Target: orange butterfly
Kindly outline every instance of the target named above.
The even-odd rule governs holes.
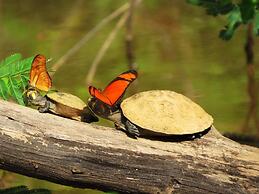
[[[52,82],[50,77],[47,71],[46,66],[46,59],[44,55],[39,54],[35,56],[34,60],[33,58],[32,66],[30,72],[30,77],[29,84],[34,87],[40,90],[44,91],[48,91],[51,86],[52,86]]]
[[[98,99],[108,105],[112,106],[118,102],[122,97],[124,95],[125,91],[130,84],[131,83],[137,78],[137,72],[134,70],[130,70],[121,74],[109,83],[103,91],[101,91],[92,86],[89,86],[89,91],[90,95]]]

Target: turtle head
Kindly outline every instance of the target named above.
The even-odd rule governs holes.
[[[80,117],[81,115],[81,121],[84,122],[90,123],[94,122],[98,122],[99,120],[98,118],[89,107],[90,106],[86,106],[82,111]]]
[[[106,118],[111,114],[111,108],[110,106],[106,104],[94,97],[93,97],[88,100],[88,106],[91,111],[95,114],[101,117]]]
[[[95,113],[92,109],[93,107],[94,109],[94,104],[90,103],[90,99],[89,98],[88,103],[86,107],[85,106],[82,112],[81,113],[81,121],[89,123],[96,122],[100,121],[99,120]]]
[[[99,120],[97,116],[95,115],[102,116],[98,114],[98,110],[96,113],[97,108],[96,105],[96,100],[93,99],[95,98],[90,98],[88,99],[88,103],[87,105],[83,110],[81,114],[81,121],[89,123],[96,122],[100,121]]]
[[[26,97],[26,98],[28,101],[28,103],[36,106],[44,106],[45,104],[46,99],[42,95],[35,87],[28,87],[28,88],[25,93]]]

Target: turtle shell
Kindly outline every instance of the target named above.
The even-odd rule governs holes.
[[[61,104],[68,106],[72,108],[79,109],[83,109],[86,105],[80,98],[74,95],[68,93],[62,92],[51,92],[47,94],[47,97],[53,101],[54,101]]]
[[[128,120],[137,126],[143,129],[160,134],[169,135],[185,135],[198,133],[202,132],[211,127],[213,120],[212,116],[205,112],[203,108],[202,108],[191,100],[183,95],[172,91],[162,90],[154,90],[138,93],[126,99],[121,103],[121,107],[122,113]]]
[[[61,115],[65,117],[74,118],[72,119],[80,120],[80,116],[82,111],[86,105],[80,98],[71,94],[63,92],[51,92],[47,94],[47,97],[55,106],[51,111],[57,114]]]

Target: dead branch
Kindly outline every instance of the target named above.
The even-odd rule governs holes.
[[[77,187],[86,187],[118,191],[124,193],[217,193],[259,193],[259,149],[234,142],[220,135],[214,128],[202,138],[191,141],[179,142],[165,142],[140,138],[136,139],[129,138],[123,132],[110,128],[97,126],[63,118],[54,115],[41,113],[35,110],[4,101],[0,101],[0,168],[25,175],[47,180],[61,184]]]

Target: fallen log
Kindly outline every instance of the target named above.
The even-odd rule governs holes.
[[[35,110],[12,103],[0,100],[0,168],[25,175],[65,185],[86,188],[96,188],[102,190],[112,190],[127,193],[222,193],[259,193],[259,148],[242,145],[224,137],[214,127],[202,138],[191,141],[175,142],[165,142],[141,138],[135,139],[130,138],[123,132],[110,128],[80,122],[45,113],[40,113]]]

